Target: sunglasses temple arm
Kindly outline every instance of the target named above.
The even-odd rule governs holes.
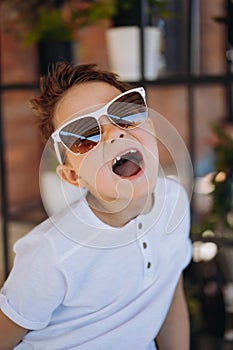
[[[54,141],[54,147],[57,158],[60,164],[63,165],[63,164],[60,153],[58,145],[58,142],[56,141]]]

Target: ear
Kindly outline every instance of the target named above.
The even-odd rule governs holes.
[[[82,187],[84,186],[80,186],[79,179],[80,181],[80,177],[76,174],[75,170],[70,166],[68,165],[63,164],[65,165],[58,165],[56,169],[56,171],[59,177],[63,180],[77,187]]]

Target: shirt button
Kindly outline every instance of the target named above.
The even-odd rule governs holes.
[[[146,249],[147,247],[147,243],[145,242],[143,242],[143,248]]]
[[[141,229],[142,229],[142,225],[141,221],[138,225],[138,228]]]
[[[147,269],[150,269],[151,265],[151,262],[148,262],[147,265]]]

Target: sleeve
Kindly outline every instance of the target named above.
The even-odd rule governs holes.
[[[17,242],[15,246],[15,252],[16,254],[13,268],[0,293],[0,308],[4,314],[17,324],[27,329],[33,330],[42,329],[49,323],[52,313],[62,301],[64,297],[66,288],[65,279],[62,273],[58,267],[56,256],[47,239],[43,234],[30,234]]]

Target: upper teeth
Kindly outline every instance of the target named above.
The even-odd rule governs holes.
[[[116,157],[113,162],[113,165],[117,163],[117,162],[121,160],[121,159],[124,155],[124,154],[120,156],[118,156]],[[130,149],[132,150],[127,151],[127,153],[135,153],[138,151],[134,149]]]

